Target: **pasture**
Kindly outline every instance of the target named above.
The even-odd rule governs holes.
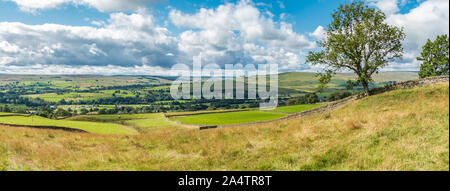
[[[305,72],[287,72],[279,75],[279,93],[281,97],[299,96],[304,94],[308,92],[315,92],[318,85],[318,79],[315,75],[315,73]],[[411,80],[418,79],[418,72],[381,72],[373,76],[374,80],[374,85],[377,87],[383,86],[387,82],[394,81],[398,82]],[[328,85],[328,88],[326,88],[324,93],[320,94],[320,96],[328,96],[329,93],[336,90],[345,90],[346,86],[346,82],[349,80],[354,80],[356,76],[350,73],[337,73],[332,79]]]
[[[25,116],[26,114],[12,113],[10,113],[0,112],[0,116]]]
[[[175,129],[181,126],[177,124],[177,123],[168,119],[161,113],[153,113],[149,114],[126,114],[104,115],[89,115],[77,116],[66,119],[66,120],[77,121],[86,121],[108,123],[115,123],[128,126],[128,127],[136,129],[140,133],[147,133],[152,132],[156,130],[169,129]]]
[[[248,108],[246,109],[232,109],[214,110],[210,110],[196,111],[178,112],[169,112],[165,114],[168,117],[184,116],[193,115],[207,114],[218,113],[235,112],[244,111],[257,110],[254,108]]]
[[[161,116],[160,115],[159,113],[152,113],[148,114],[121,114],[101,115],[83,115],[72,117],[65,120],[78,121],[87,121],[110,122],[125,120],[142,119],[151,119],[157,117]]]
[[[272,120],[287,116],[287,114],[268,112],[256,110],[254,111],[247,111],[233,112],[219,113],[205,114],[193,115],[176,117],[172,118],[186,124],[212,125],[231,125],[238,124],[255,122]]]
[[[171,81],[164,79],[156,77],[130,76],[109,76],[87,75],[0,75],[0,85],[11,84],[15,84],[20,87],[21,86],[25,86],[34,85],[42,87],[48,87],[61,89],[66,88],[70,88],[85,89],[94,88],[102,86],[106,87],[111,86],[123,86],[127,85],[148,84],[154,84],[167,83]]]
[[[80,121],[57,120],[45,118],[37,116],[30,116],[32,117],[24,116],[9,116],[7,117],[0,117],[0,123],[3,124],[19,125],[28,126],[50,126],[63,127],[83,130],[89,132],[93,133],[106,134],[134,134],[137,132],[133,129],[119,124],[109,123],[103,123]]]
[[[133,136],[107,136],[95,134],[84,134],[60,131],[25,128],[13,128],[0,125],[0,170],[157,170],[161,171],[188,170],[238,170],[245,171],[252,170],[331,171],[342,170],[353,171],[357,170],[368,171],[378,170],[387,171],[415,171],[419,170],[432,171],[449,171],[449,88],[448,84],[436,85],[403,90],[398,90],[358,100],[328,113],[318,114],[299,119],[293,119],[262,124],[258,124],[235,128],[222,128],[203,131],[188,129],[177,131],[161,131]]]
[[[288,106],[278,107],[272,111],[276,112],[291,113],[295,113],[309,110],[325,105],[323,104],[306,104],[304,105],[296,105]]]
[[[169,129],[175,129],[181,126],[177,124],[177,123],[168,119],[161,113],[156,113],[158,114],[147,115],[146,118],[141,118],[143,119],[136,118],[129,120],[124,121],[123,124],[134,127],[135,129],[141,133],[148,133],[152,132],[156,130]]]
[[[132,97],[136,96],[130,91],[119,91],[121,92],[116,94],[114,90],[102,90],[102,91],[91,93],[78,93],[74,92],[62,94],[51,93],[43,94],[38,94],[24,95],[21,97],[35,98],[39,98],[45,101],[50,102],[58,102],[64,99],[66,101],[95,100],[102,98],[121,97]]]

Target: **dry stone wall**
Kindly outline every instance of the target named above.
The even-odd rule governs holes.
[[[257,122],[241,124],[233,125],[228,125],[216,126],[219,127],[228,127],[247,126],[251,125],[268,123],[277,121],[281,121],[308,116],[319,113],[323,113],[328,112],[359,99],[364,98],[363,94],[359,94],[354,96],[335,101],[324,106],[305,111],[297,113],[278,119],[274,120]],[[418,86],[428,85],[442,83],[449,83],[449,76],[441,76],[439,77],[433,77],[415,80],[407,81],[399,83],[389,85],[371,90],[371,95],[374,95],[398,89],[410,88]]]

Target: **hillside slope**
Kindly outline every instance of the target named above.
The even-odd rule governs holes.
[[[394,91],[358,100],[331,112],[292,120],[245,127],[228,128],[203,131],[192,130],[164,131],[146,135],[98,135],[48,130],[0,127],[0,170],[442,170],[447,171],[449,167],[449,85],[447,83]]]
[[[287,72],[279,75],[279,91],[283,96],[283,94],[296,95],[295,92],[314,92],[319,84],[318,79],[315,75],[315,73],[301,72]],[[381,72],[374,75],[374,85],[378,87],[385,85],[386,83],[394,81],[399,82],[418,79],[418,72]],[[349,80],[353,80],[356,78],[355,74],[349,73],[337,73],[332,79],[328,85],[328,89],[326,89],[327,92],[331,92],[335,90],[346,90],[346,82]]]

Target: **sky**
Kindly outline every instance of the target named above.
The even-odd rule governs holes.
[[[201,55],[203,64],[217,64],[221,66],[228,64],[277,64],[280,72],[295,71],[317,71],[321,68],[311,66],[304,61],[308,51],[319,49],[317,41],[323,38],[323,32],[331,21],[331,14],[339,5],[352,2],[351,0],[274,0],[231,0],[221,1],[205,0],[186,1],[162,0],[0,0],[0,74],[122,74],[165,75],[176,64],[192,65],[193,56]],[[394,61],[382,71],[418,71],[420,64],[416,59],[427,39],[433,39],[438,35],[449,33],[449,0],[366,0],[369,5],[384,12],[387,17],[385,22],[403,28],[406,35],[403,59]]]

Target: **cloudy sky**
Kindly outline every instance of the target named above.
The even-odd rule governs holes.
[[[317,49],[316,41],[320,39],[323,30],[330,21],[330,13],[341,4],[351,2],[350,0],[337,1],[333,0],[311,0],[307,1],[287,0],[270,1],[266,0],[237,0],[219,1],[207,0],[190,2],[170,0],[0,0],[0,73],[43,74],[138,74],[159,75],[166,74],[172,65],[179,63],[192,65],[192,56],[202,55],[203,63],[215,63],[220,65],[241,63],[246,64],[272,63],[278,64],[281,71],[313,71],[318,70],[304,63],[306,52]],[[385,69],[391,71],[417,71],[420,63],[415,60],[426,40],[441,34],[449,34],[449,0],[368,0],[369,4],[385,12],[387,16],[387,22],[393,25],[404,27],[407,37],[404,43],[405,54],[403,59],[395,62]]]

